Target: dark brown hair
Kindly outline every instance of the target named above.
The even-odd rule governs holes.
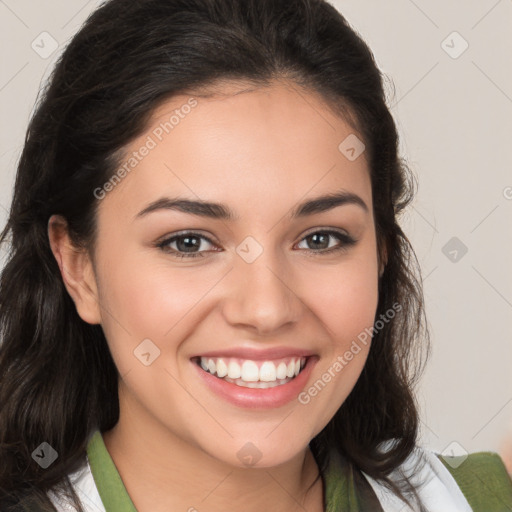
[[[10,213],[0,241],[10,245],[0,284],[0,506],[28,500],[45,510],[55,510],[45,494],[50,488],[73,494],[67,475],[84,464],[87,438],[96,427],[104,433],[118,422],[117,372],[101,327],[82,321],[63,283],[48,242],[47,225],[52,213],[66,217],[75,244],[91,251],[94,246],[98,200],[92,192],[110,179],[117,167],[119,152],[144,131],[154,109],[176,94],[198,92],[223,81],[245,81],[261,88],[283,77],[305,90],[316,92],[337,112],[356,126],[364,141],[371,174],[375,224],[380,259],[387,251],[387,263],[380,279],[377,318],[398,303],[403,310],[374,334],[367,362],[351,394],[322,432],[310,444],[323,474],[333,451],[342,455],[352,468],[374,477],[404,497],[414,491],[406,481],[401,488],[387,476],[407,458],[416,444],[419,420],[413,389],[428,351],[428,332],[425,319],[419,266],[409,242],[398,223],[398,216],[414,196],[414,178],[399,155],[397,129],[386,103],[383,78],[368,47],[336,9],[323,0],[109,0],[93,13],[65,49],[45,87],[29,125],[18,168]],[[43,470],[30,455],[45,440],[60,454],[51,466]],[[392,440],[394,446],[384,454],[380,444]]]

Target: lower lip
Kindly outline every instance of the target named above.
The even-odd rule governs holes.
[[[208,387],[215,393],[229,402],[239,407],[250,408],[275,408],[280,407],[295,399],[303,389],[317,360],[316,357],[311,356],[307,358],[306,364],[300,373],[288,383],[270,388],[262,389],[242,387],[219,378],[203,370],[199,365],[192,361],[192,363]]]

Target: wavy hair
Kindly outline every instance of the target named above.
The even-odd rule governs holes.
[[[46,493],[54,488],[71,498],[78,511],[84,511],[67,475],[84,464],[87,439],[94,429],[104,432],[118,423],[118,374],[101,326],[83,322],[64,286],[58,266],[50,248],[47,229],[50,216],[57,213],[66,218],[74,244],[93,252],[98,201],[93,192],[113,176],[124,148],[145,130],[154,110],[165,101],[182,92],[206,95],[217,84],[240,81],[263,87],[283,78],[308,91],[316,92],[363,136],[371,175],[375,225],[380,261],[387,253],[387,262],[379,283],[378,318],[398,302],[403,311],[374,334],[367,362],[354,388],[328,425],[309,443],[323,475],[333,453],[339,453],[359,476],[363,472],[382,482],[405,500],[416,493],[408,481],[399,486],[388,475],[410,455],[417,441],[419,418],[414,388],[430,349],[418,260],[398,221],[399,215],[414,197],[415,179],[398,152],[398,134],[386,101],[384,79],[368,46],[334,7],[323,0],[108,0],[92,13],[60,56],[39,97],[27,131],[19,162],[8,220],[0,236],[0,243],[7,246],[7,258],[0,279],[0,505],[31,504],[43,510],[56,511]],[[31,453],[45,440],[60,454],[47,470],[34,463]],[[381,443],[393,441],[391,449],[382,452]]]

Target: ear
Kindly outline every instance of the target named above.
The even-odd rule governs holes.
[[[70,241],[67,222],[61,215],[51,215],[48,224],[48,235],[51,249],[59,267],[64,284],[76,307],[79,316],[86,322],[92,324],[101,324],[101,318],[97,286],[93,266],[86,249],[78,248]]]

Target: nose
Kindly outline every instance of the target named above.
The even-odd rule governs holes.
[[[262,254],[254,261],[249,263],[238,255],[235,259],[235,267],[230,274],[230,283],[227,300],[225,301],[223,310],[225,319],[233,326],[247,328],[260,335],[266,335],[291,326],[299,320],[304,305],[294,289],[294,281],[291,270],[286,268],[284,261],[279,261],[270,250],[263,250]]]

